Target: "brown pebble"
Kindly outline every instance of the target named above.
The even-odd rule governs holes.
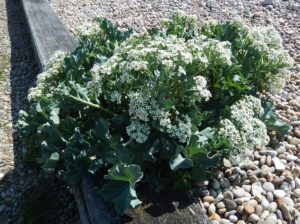
[[[244,207],[244,212],[248,215],[249,215],[253,214],[255,210],[254,209],[251,205],[246,204]]]
[[[276,187],[280,187],[282,185],[283,181],[282,179],[278,177],[274,177],[274,180],[273,178],[272,182]]]
[[[216,213],[215,213],[210,216],[209,217],[210,220],[214,220],[219,221],[221,220],[221,217]]]

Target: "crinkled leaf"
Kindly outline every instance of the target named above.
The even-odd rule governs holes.
[[[55,153],[52,153],[49,159],[44,163],[43,168],[45,171],[49,172],[53,172],[55,169],[57,165],[57,164],[59,161],[60,156],[58,152],[53,152]]]
[[[177,155],[172,158],[169,162],[170,166],[173,171],[175,171],[179,169],[185,169],[189,168],[193,166],[193,161],[187,158],[183,158],[181,154],[179,152]]]
[[[292,128],[290,125],[279,120],[276,114],[275,107],[272,102],[266,100],[262,100],[262,105],[264,109],[264,113],[260,115],[260,119],[265,123],[268,130],[270,131],[274,131],[278,134],[280,138],[284,137],[288,135]]]
[[[142,203],[141,202],[137,197],[135,190],[130,184],[129,182],[119,181],[109,181],[108,183],[104,184],[100,191],[100,193],[105,200],[109,202],[114,203],[114,208],[116,212],[120,215],[124,213],[126,209],[130,208],[134,208],[140,205]]]
[[[101,118],[97,120],[95,127],[95,132],[96,136],[100,138],[104,138],[108,131],[109,127],[109,123],[105,120]]]
[[[102,159],[95,159],[97,160],[93,160],[91,164],[88,168],[88,172],[93,173],[91,174],[95,174],[103,165],[103,163]]]
[[[108,174],[103,177],[106,179],[118,181],[124,181],[129,183],[132,185],[141,180],[143,175],[138,165],[132,165],[120,164],[116,166],[109,170]]]

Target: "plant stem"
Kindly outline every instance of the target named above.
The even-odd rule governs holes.
[[[98,105],[88,101],[86,101],[80,98],[76,97],[72,95],[67,95],[71,98],[76,101],[89,106],[95,108],[96,108],[113,116],[116,116],[116,114],[109,110]]]

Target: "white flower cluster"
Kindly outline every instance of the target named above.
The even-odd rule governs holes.
[[[148,139],[148,135],[150,134],[150,127],[147,125],[135,120],[135,121],[132,122],[126,129],[127,132],[130,137],[139,143],[143,143],[144,142]]]
[[[225,119],[221,120],[220,125],[219,134],[230,141],[232,145],[241,151],[244,150],[251,150],[255,147],[260,147],[264,146],[268,144],[269,140],[266,127],[264,123],[256,117],[263,112],[263,108],[261,106],[261,100],[252,96],[246,96],[245,98],[239,101],[230,108],[231,113],[229,119]]]
[[[180,141],[178,142],[184,143],[188,142],[192,134],[192,127],[191,120],[187,115],[183,115],[183,119],[176,118],[176,125],[174,125],[167,129],[167,133],[171,134],[169,135],[176,138]]]
[[[207,102],[210,97],[211,97],[211,92],[206,89],[207,87],[207,83],[206,79],[202,76],[196,76],[192,79],[194,79],[196,83],[196,87],[195,85],[194,89],[198,95],[200,100],[201,99],[204,98]]]
[[[32,87],[29,91],[28,97],[27,97],[29,102],[33,101],[34,99],[39,98],[42,94],[44,89],[48,87],[48,96],[52,95],[51,94],[51,89],[56,87],[55,86],[51,86],[51,81],[56,79],[59,74],[61,71],[64,59],[66,55],[67,54],[61,51],[56,51],[53,55],[45,67],[45,71],[41,73],[37,76],[36,87]]]
[[[292,58],[291,58],[286,50],[284,50],[282,43],[282,39],[280,35],[274,27],[270,26],[268,27],[256,27],[249,29],[248,38],[250,41],[253,48],[260,52],[267,58],[262,59],[267,63],[271,65],[284,65],[285,68],[281,69],[275,74],[270,72],[266,74],[266,80],[264,81],[264,85],[265,89],[271,92],[275,93],[281,91],[285,85],[285,81],[289,78],[289,72],[286,68],[292,66],[294,62]]]

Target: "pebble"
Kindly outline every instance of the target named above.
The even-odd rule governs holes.
[[[285,196],[285,191],[281,190],[277,190],[279,189],[275,190],[274,189],[273,195],[277,198],[281,198]]]
[[[227,191],[223,193],[223,197],[226,199],[233,200],[233,193],[231,191]]]
[[[259,216],[255,214],[251,214],[248,218],[248,222],[252,223],[256,223],[259,219]]]
[[[289,211],[289,207],[288,209],[287,205],[283,204],[281,207],[281,209],[283,216],[287,221],[291,221],[292,218],[290,212]]]
[[[268,216],[265,221],[265,224],[275,224],[277,220],[277,219],[276,215],[272,214]]]
[[[215,213],[216,212],[216,208],[214,204],[210,204],[208,208],[208,214],[211,215]]]
[[[242,188],[236,188],[238,189],[233,189],[232,192],[235,198],[240,198],[244,196],[245,194],[245,190]]]
[[[298,188],[299,189],[295,189],[294,192],[294,196],[298,198],[300,198],[300,189]]]
[[[284,201],[287,206],[295,207],[294,206],[294,201],[289,197],[284,197]]]
[[[251,191],[252,195],[260,195],[261,194],[263,190],[260,182],[256,182],[252,184],[252,186]]]
[[[235,223],[238,221],[238,217],[234,215],[230,215],[229,217],[229,221]]]
[[[216,213],[213,214],[209,216],[209,219],[212,220],[220,221],[221,219],[220,215],[219,215]]]
[[[255,209],[250,205],[246,204],[245,206],[244,204],[244,212],[248,215],[250,215],[254,213]]]
[[[210,196],[205,196],[203,199],[204,202],[213,203],[214,201],[214,197]]]
[[[264,208],[262,209],[267,209],[269,205],[270,204],[268,200],[264,199],[263,201],[262,199],[261,206]]]
[[[292,138],[290,141],[290,144],[295,145],[295,146],[299,144],[300,144],[300,138],[294,138],[296,137]]]
[[[263,185],[263,189],[267,192],[273,192],[275,189],[274,185],[270,182],[265,182]]]
[[[235,202],[229,199],[226,199],[224,200],[226,208],[229,212],[230,211],[236,209],[237,205]]]
[[[281,171],[285,170],[285,165],[280,161],[278,157],[273,157],[275,158],[272,158],[273,163],[276,170],[277,171]]]

